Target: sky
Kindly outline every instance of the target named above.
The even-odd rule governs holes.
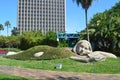
[[[78,6],[77,6],[76,2],[73,2],[73,0],[66,0],[66,33],[74,33],[79,32],[84,29],[85,29],[85,14],[84,9],[80,6],[82,5]],[[4,30],[2,31],[0,31],[0,35],[6,35],[7,33],[6,26],[4,24],[6,21],[10,21],[11,25],[9,29],[9,35],[11,34],[11,30],[14,29],[12,28],[17,26],[17,0],[0,0],[0,24],[3,24],[4,27]],[[103,12],[106,10],[110,9],[113,6],[118,2],[120,1],[120,0],[94,0],[93,4],[92,4],[88,10],[88,23],[90,20],[96,13]]]

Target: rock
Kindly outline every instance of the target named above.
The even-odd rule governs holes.
[[[86,40],[81,40],[74,46],[73,51],[74,52],[80,55],[86,54],[90,54],[88,53],[92,52],[92,48],[90,43]]]
[[[19,54],[16,52],[9,51],[6,55],[7,56]]]
[[[100,51],[96,51],[93,53],[98,53],[106,57],[107,58],[117,58],[117,56],[111,53]]]
[[[43,52],[37,52],[39,53],[35,53],[34,56],[35,57],[39,57],[43,55],[45,53]]]

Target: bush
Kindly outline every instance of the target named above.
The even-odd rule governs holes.
[[[61,47],[68,47],[68,45],[67,40],[63,39],[59,39],[59,43],[58,46]]]
[[[41,41],[42,41],[44,36],[42,35],[41,31],[36,31],[38,32],[34,31],[28,31],[30,32],[25,32],[21,35],[19,48],[23,50],[26,50],[30,48],[35,46],[40,45]]]
[[[67,58],[75,54],[65,48],[58,48],[47,46],[36,46],[34,47],[33,47],[27,50],[16,55],[8,56],[5,58],[10,58],[20,60],[49,60],[54,59]],[[37,58],[33,56],[36,52],[37,53],[38,52],[43,52],[45,53],[41,56]]]
[[[47,45],[55,47],[59,46],[58,45],[57,38],[56,37],[56,33],[54,32],[49,32],[45,35],[45,39],[43,39],[42,43],[43,45]]]
[[[23,50],[26,50],[32,47],[40,45],[47,45],[51,46],[56,47],[58,46],[58,42],[56,40],[56,33],[54,32],[49,32],[45,35],[41,35],[43,34],[39,31],[35,32],[36,31],[31,31],[29,32],[24,32],[21,37],[20,42],[20,44],[19,48]]]

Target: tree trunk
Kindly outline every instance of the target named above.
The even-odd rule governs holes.
[[[87,35],[87,39],[90,43],[89,34],[88,28],[88,24],[87,21],[88,23],[87,13],[87,9],[85,9],[85,13],[86,23],[86,31]]]
[[[8,35],[8,25],[7,27],[7,37]]]

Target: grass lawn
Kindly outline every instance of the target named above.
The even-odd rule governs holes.
[[[71,60],[67,58],[62,59],[48,60],[25,60],[26,61],[20,60],[9,59],[1,57],[0,58],[0,65],[14,66],[18,67],[27,68],[37,69],[48,70],[63,71],[72,72],[76,72],[85,73],[83,72],[92,73],[103,73],[116,74],[120,74],[120,58],[116,59],[108,59],[105,61],[99,62],[87,63],[83,63]],[[55,69],[55,67],[57,63],[61,63],[62,65],[62,69]]]
[[[34,79],[26,78],[15,76],[10,75],[6,74],[0,74],[0,80],[36,80]]]

